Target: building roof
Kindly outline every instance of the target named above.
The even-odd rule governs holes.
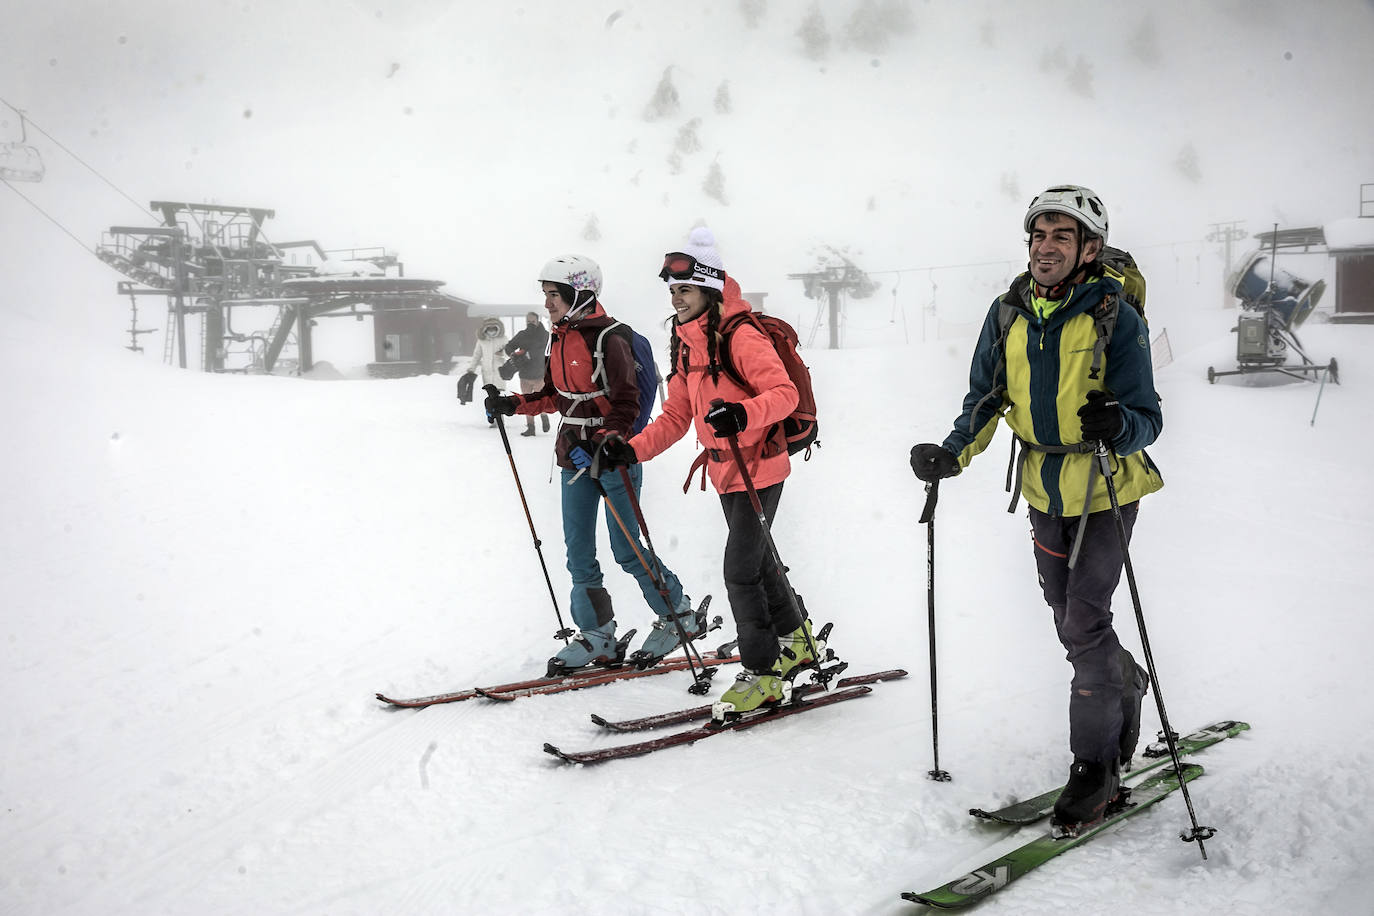
[[[1374,217],[1354,217],[1330,222],[1323,227],[1328,248],[1333,251],[1356,249],[1374,249]]]

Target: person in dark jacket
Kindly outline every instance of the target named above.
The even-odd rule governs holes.
[[[1112,450],[1113,480],[1128,538],[1142,497],[1163,487],[1161,475],[1144,450],[1161,433],[1162,415],[1154,386],[1148,336],[1141,315],[1120,299],[1122,279],[1098,260],[1108,236],[1107,208],[1093,191],[1075,184],[1050,188],[1034,198],[1022,222],[1029,237],[1029,267],[989,309],[974,353],[963,411],[943,444],[923,443],[912,447],[910,460],[917,478],[929,482],[957,475],[990,441],[1000,418],[1005,417],[1021,450],[1017,478],[1029,506],[1034,552],[1042,591],[1073,670],[1069,704],[1071,765],[1068,783],[1055,806],[1054,822],[1062,831],[1073,834],[1102,819],[1119,794],[1119,767],[1129,764],[1138,739],[1140,707],[1149,679],[1117,638],[1110,607],[1125,562],[1107,488],[1098,475],[1094,450],[1099,440]],[[1099,318],[1112,303],[1116,296],[1116,318],[1104,352],[1098,349]]]
[[[515,334],[505,346],[504,351],[516,365],[518,374],[520,391],[524,394],[534,393],[543,387],[548,349],[549,335],[542,325],[539,313],[532,311],[526,314],[526,327]],[[534,416],[527,416],[527,429],[520,434],[527,437],[536,435]],[[543,432],[548,432],[551,426],[547,414],[540,414]]]
[[[648,553],[639,544],[639,529],[624,481],[617,473],[593,478],[588,470],[605,437],[615,435],[628,439],[640,410],[635,361],[627,335],[605,333],[603,358],[596,360],[593,355],[599,332],[616,323],[598,302],[603,278],[598,264],[585,256],[571,255],[553,259],[539,273],[552,332],[543,385],[531,394],[488,397],[484,404],[489,415],[538,415],[557,412],[563,415],[555,439],[556,460],[561,470],[562,510],[567,566],[572,579],[571,615],[581,632],[550,661],[551,672],[618,661],[615,612],[596,556],[597,520],[603,493],[629,532],[629,538],[608,511],[605,523],[615,561],[636,580],[646,604],[658,616],[643,651],[659,658],[678,643],[675,617],[690,637],[700,632],[690,599],[674,572],[660,565],[667,592],[667,602],[639,557]],[[637,500],[642,481],[642,469],[633,466],[628,475]],[[657,650],[667,640],[668,649]]]

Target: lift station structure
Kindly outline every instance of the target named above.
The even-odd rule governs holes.
[[[156,226],[111,226],[95,251],[98,257],[130,279],[117,283],[117,291],[131,301],[130,349],[140,350],[139,337],[156,329],[138,328],[138,300],[148,296],[165,298],[167,319],[163,357],[166,363],[189,368],[192,342],[202,371],[300,375],[309,371],[315,364],[311,328],[323,317],[373,317],[375,361],[367,366],[371,376],[394,377],[447,371],[454,356],[471,351],[482,317],[468,314],[475,303],[440,291],[445,281],[407,278],[399,258],[382,248],[326,250],[314,240],[273,243],[264,232],[264,223],[276,213],[267,208],[154,200],[149,207],[162,221]],[[187,325],[199,318],[194,341]]]

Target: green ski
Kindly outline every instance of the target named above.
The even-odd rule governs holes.
[[[902,894],[903,899],[940,908],[961,908],[978,902],[1060,854],[1086,842],[1108,828],[1154,805],[1180,786],[1177,774],[1173,770],[1156,774],[1131,789],[1130,805],[1106,817],[1101,823],[1074,837],[1057,838],[1049,831],[1000,857],[940,887],[923,893],[907,892]],[[1183,766],[1183,781],[1190,781],[1203,774],[1203,769],[1194,763]]]
[[[975,807],[968,812],[975,817],[1010,825],[1023,826],[1034,823],[1050,815],[1064,786],[1060,786],[1038,795],[992,811]],[[1249,723],[1231,720],[1223,720],[1176,739],[1179,756],[1197,752],[1250,729]],[[1171,763],[1167,747],[1160,732],[1160,740],[1148,746],[1142,755],[1146,760],[1127,773],[1122,774],[1123,780],[1136,778]]]

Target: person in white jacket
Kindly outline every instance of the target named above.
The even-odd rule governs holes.
[[[467,372],[480,373],[482,386],[489,384],[503,388],[506,381],[499,376],[498,367],[507,359],[504,349],[507,342],[507,337],[502,322],[496,318],[489,318],[484,322],[479,330],[476,343]],[[489,420],[489,425],[494,426],[494,420]]]

